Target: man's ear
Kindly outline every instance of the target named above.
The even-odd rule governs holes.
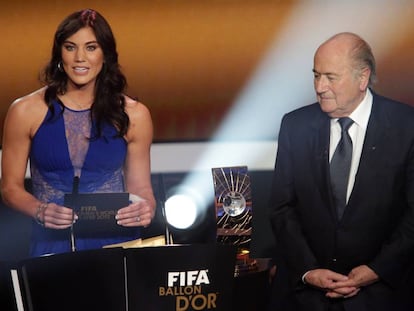
[[[371,76],[371,71],[368,67],[365,68],[361,70],[359,80],[360,78],[360,89],[361,91],[365,91],[367,88],[369,84],[370,74]]]

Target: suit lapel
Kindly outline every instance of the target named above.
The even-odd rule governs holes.
[[[322,113],[316,118],[312,124],[312,128],[315,134],[310,136],[315,140],[312,143],[315,161],[313,166],[314,174],[320,193],[322,199],[325,203],[333,218],[336,219],[336,211],[333,202],[332,192],[330,183],[329,172],[329,150],[330,128],[330,118],[326,114]]]
[[[354,185],[348,204],[352,209],[352,205],[357,203],[364,194],[365,192],[366,186],[373,183],[369,181],[375,180],[376,171],[380,157],[385,156],[385,154],[380,154],[380,149],[385,145],[390,145],[387,143],[390,138],[390,133],[392,130],[386,113],[383,108],[381,100],[373,93],[374,99],[372,109],[368,124],[358,169],[355,179]]]

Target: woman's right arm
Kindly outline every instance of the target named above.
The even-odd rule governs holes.
[[[57,205],[53,203],[41,202],[26,190],[24,184],[31,143],[32,138],[41,124],[47,112],[47,107],[43,100],[43,89],[36,92],[16,100],[9,108],[4,122],[2,148],[1,171],[1,194],[3,202],[7,205],[27,215],[36,219],[48,227],[57,229],[66,228],[71,224],[72,215],[71,210]]]
[[[31,139],[35,124],[40,123],[37,119],[40,114],[36,108],[42,107],[36,101],[37,95],[31,94],[15,101],[9,108],[4,122],[2,146],[1,177],[1,191],[3,202],[7,205],[18,210],[31,217],[35,217],[40,203],[35,197],[25,190],[24,183],[28,161]]]

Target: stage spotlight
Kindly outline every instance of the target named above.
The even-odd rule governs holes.
[[[193,199],[185,195],[181,194],[176,194],[167,199],[165,203],[166,218],[169,224],[179,229],[187,229],[193,225],[196,219],[197,215],[197,210],[196,205]]]
[[[217,228],[214,201],[210,192],[213,192],[212,180],[209,185],[205,183],[197,183],[198,177],[195,181],[193,176],[204,175],[204,179],[211,180],[211,172],[209,171],[201,171],[188,173],[186,172],[152,174],[152,183],[157,203],[156,213],[150,226],[143,229],[143,236],[148,237],[164,234],[166,238],[166,244],[173,244],[206,243],[212,243],[216,242],[216,236]]]
[[[200,208],[202,205],[202,199],[199,193],[192,189],[188,187],[179,186],[171,189],[167,195],[165,203],[165,213],[166,219],[169,224],[175,228],[180,229],[187,229],[199,223],[203,218],[203,212]]]
[[[180,184],[172,187],[167,186],[174,176],[167,176],[166,179],[167,190],[165,196],[165,200],[163,204],[164,216],[168,241],[174,244],[203,243],[212,243],[216,241],[216,219],[215,215],[214,202],[210,202],[206,200],[205,193],[195,185],[190,183],[182,183],[182,178]]]

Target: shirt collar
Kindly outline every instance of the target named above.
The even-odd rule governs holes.
[[[362,101],[357,107],[350,115],[349,117],[360,127],[366,129],[368,124],[369,118],[371,112],[373,100],[373,97],[371,92],[369,88],[367,88],[367,90],[363,100]]]

